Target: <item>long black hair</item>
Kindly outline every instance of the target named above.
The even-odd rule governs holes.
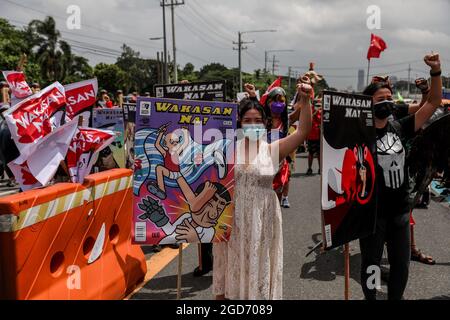
[[[238,128],[242,128],[242,124],[241,122],[244,116],[249,110],[254,109],[258,111],[261,114],[263,121],[267,122],[266,129],[270,129],[267,115],[264,109],[258,101],[253,99],[248,98],[244,98],[239,104],[239,113],[238,124]]]

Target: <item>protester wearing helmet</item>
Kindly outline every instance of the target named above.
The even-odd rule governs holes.
[[[375,81],[366,88],[364,93],[373,97],[375,124],[377,135],[377,150],[378,162],[377,171],[378,191],[376,231],[373,235],[360,239],[361,258],[361,284],[366,300],[376,300],[376,288],[369,288],[371,271],[374,266],[380,266],[385,242],[387,245],[390,270],[388,285],[388,300],[401,300],[408,280],[410,257],[411,259],[408,192],[407,165],[405,161],[405,146],[415,135],[441,104],[442,92],[441,66],[438,54],[430,54],[425,56],[424,61],[430,67],[431,87],[427,100],[417,112],[399,120],[388,120],[394,111],[393,93],[390,84],[385,81]]]

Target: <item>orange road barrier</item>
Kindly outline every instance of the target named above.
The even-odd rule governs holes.
[[[145,257],[140,247],[131,245],[132,197],[132,171],[125,169],[116,169],[88,176],[83,184],[63,183],[6,197],[0,199],[0,299],[53,299],[58,300],[77,299],[122,299],[132,292],[138,284],[142,282],[147,271]]]

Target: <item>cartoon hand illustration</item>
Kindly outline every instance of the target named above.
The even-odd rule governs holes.
[[[146,197],[148,198],[141,201],[143,202],[138,204],[138,207],[145,212],[145,213],[140,216],[139,215],[139,219],[144,220],[149,220],[154,223],[157,227],[161,227],[165,225],[169,222],[169,218],[168,218],[164,209],[159,202],[155,200],[150,197]]]
[[[209,181],[208,180],[205,184],[205,191],[207,198],[211,199],[217,191],[217,189],[215,185]]]
[[[183,223],[176,228],[176,232],[178,235],[175,239],[178,241],[184,241],[188,243],[196,243],[200,242],[197,232],[190,222],[186,219]]]

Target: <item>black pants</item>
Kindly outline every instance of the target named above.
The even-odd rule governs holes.
[[[388,258],[390,268],[388,286],[388,300],[401,300],[408,281],[410,258],[411,251],[410,244],[410,222],[409,213],[399,214],[384,219],[383,215],[377,219],[376,233],[366,238],[360,239],[361,258],[361,284],[366,300],[376,300],[376,289],[369,289],[366,282],[371,274],[366,272],[369,266],[380,266],[385,243],[387,244]]]
[[[212,244],[210,243],[206,243],[208,244],[201,244],[201,249],[202,265],[202,269],[205,270],[211,270],[213,266],[213,261]]]

